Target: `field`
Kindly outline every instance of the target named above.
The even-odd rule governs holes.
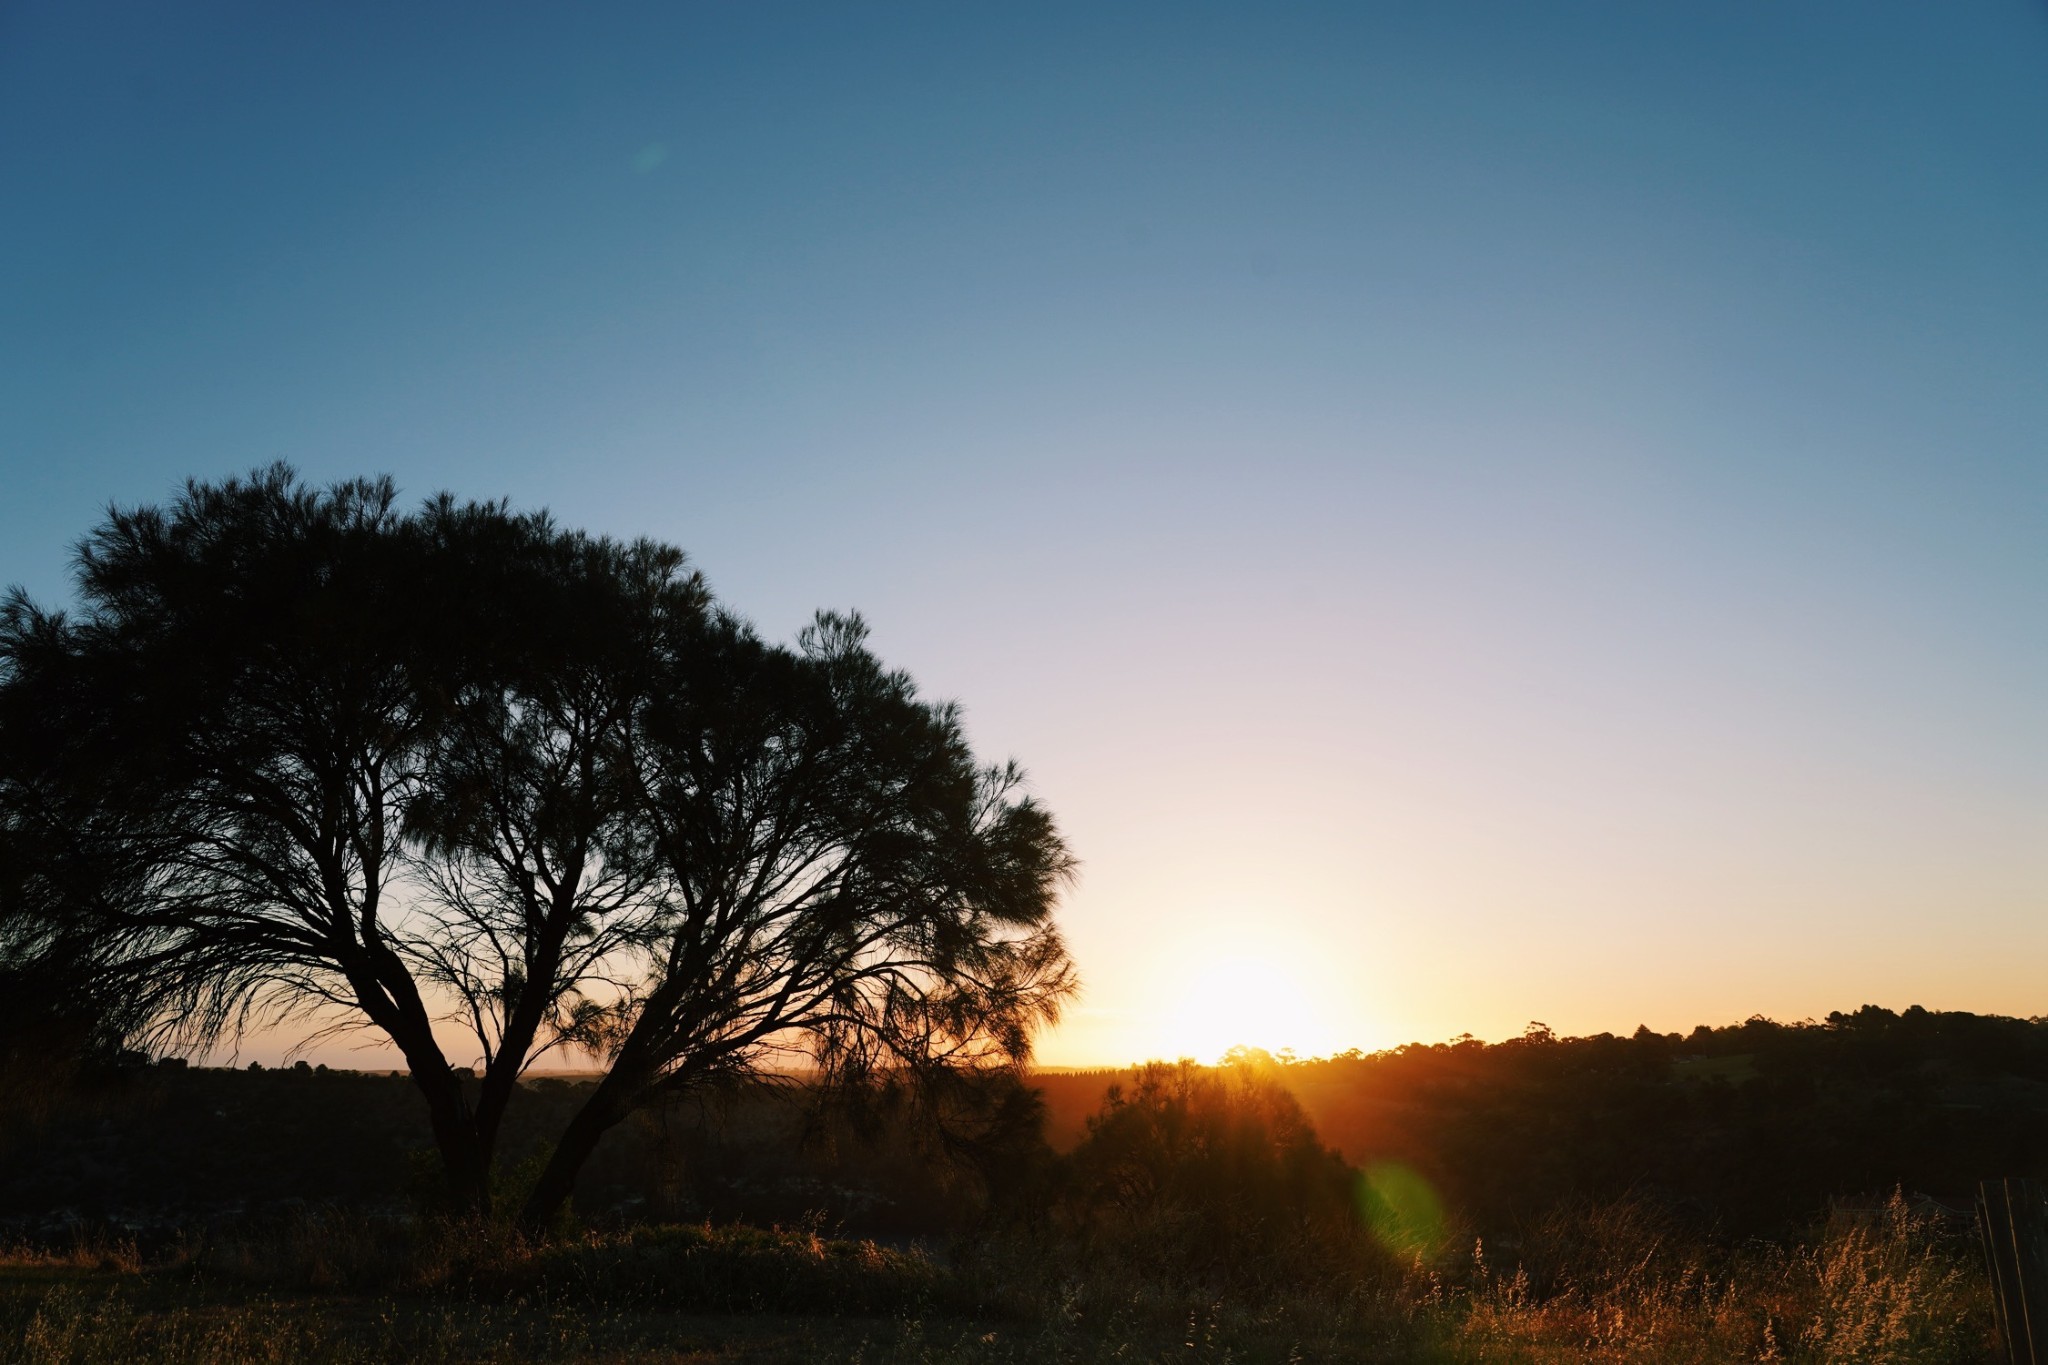
[[[1638,1210],[1606,1209],[1569,1230],[1598,1261],[1538,1290],[1525,1268],[1502,1276],[1471,1255],[1447,1267],[1297,1286],[1188,1280],[1077,1258],[1065,1275],[1040,1246],[983,1244],[949,1260],[921,1251],[791,1232],[666,1227],[530,1250],[502,1243],[485,1250],[333,1220],[308,1219],[273,1240],[206,1248],[149,1267],[117,1249],[11,1257],[0,1279],[0,1360],[26,1362],[144,1361],[518,1361],[527,1360],[1030,1362],[1352,1362],[1721,1361],[1936,1362],[1990,1359],[1988,1302],[1964,1249],[1948,1244],[1899,1200],[1875,1216],[1824,1228],[1811,1246],[1753,1250],[1718,1262],[1667,1244]]]

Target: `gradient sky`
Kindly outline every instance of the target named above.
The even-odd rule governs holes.
[[[1089,991],[1042,1055],[1059,1064],[1214,1051],[1238,1040],[1319,1052],[1550,1024],[1565,1033],[1809,1016],[1865,1003],[2048,1013],[2048,10],[2029,4],[817,5],[125,4],[7,0],[0,21],[0,578],[61,600],[68,548],[103,508],[284,457],[317,479],[387,471],[409,492],[511,497],[595,530],[671,538],[769,635],[787,636],[821,605],[864,611],[883,655],[965,708],[979,748],[1023,761],[1085,863],[1063,915]]]

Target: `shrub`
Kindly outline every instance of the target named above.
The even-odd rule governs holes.
[[[1358,1176],[1342,1159],[1321,1144],[1303,1111],[1273,1068],[1254,1056],[1217,1069],[1187,1063],[1152,1063],[1137,1069],[1128,1086],[1114,1087],[1070,1161],[1066,1221],[1094,1250],[1160,1273],[1235,1284],[1325,1281],[1388,1265],[1362,1230],[1354,1202]]]

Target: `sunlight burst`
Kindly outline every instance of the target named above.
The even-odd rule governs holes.
[[[1304,1055],[1329,1048],[1328,1030],[1312,991],[1301,973],[1270,959],[1234,956],[1210,960],[1184,973],[1176,984],[1177,1003],[1164,1020],[1163,1040],[1170,1052],[1211,1063],[1237,1045],[1277,1052],[1290,1048]]]

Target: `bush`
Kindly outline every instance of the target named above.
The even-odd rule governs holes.
[[[1357,1172],[1321,1144],[1305,1114],[1272,1067],[1254,1055],[1217,1069],[1184,1062],[1138,1067],[1128,1087],[1114,1087],[1070,1161],[1064,1220],[1092,1250],[1158,1273],[1235,1284],[1324,1282],[1392,1268],[1360,1225]]]

